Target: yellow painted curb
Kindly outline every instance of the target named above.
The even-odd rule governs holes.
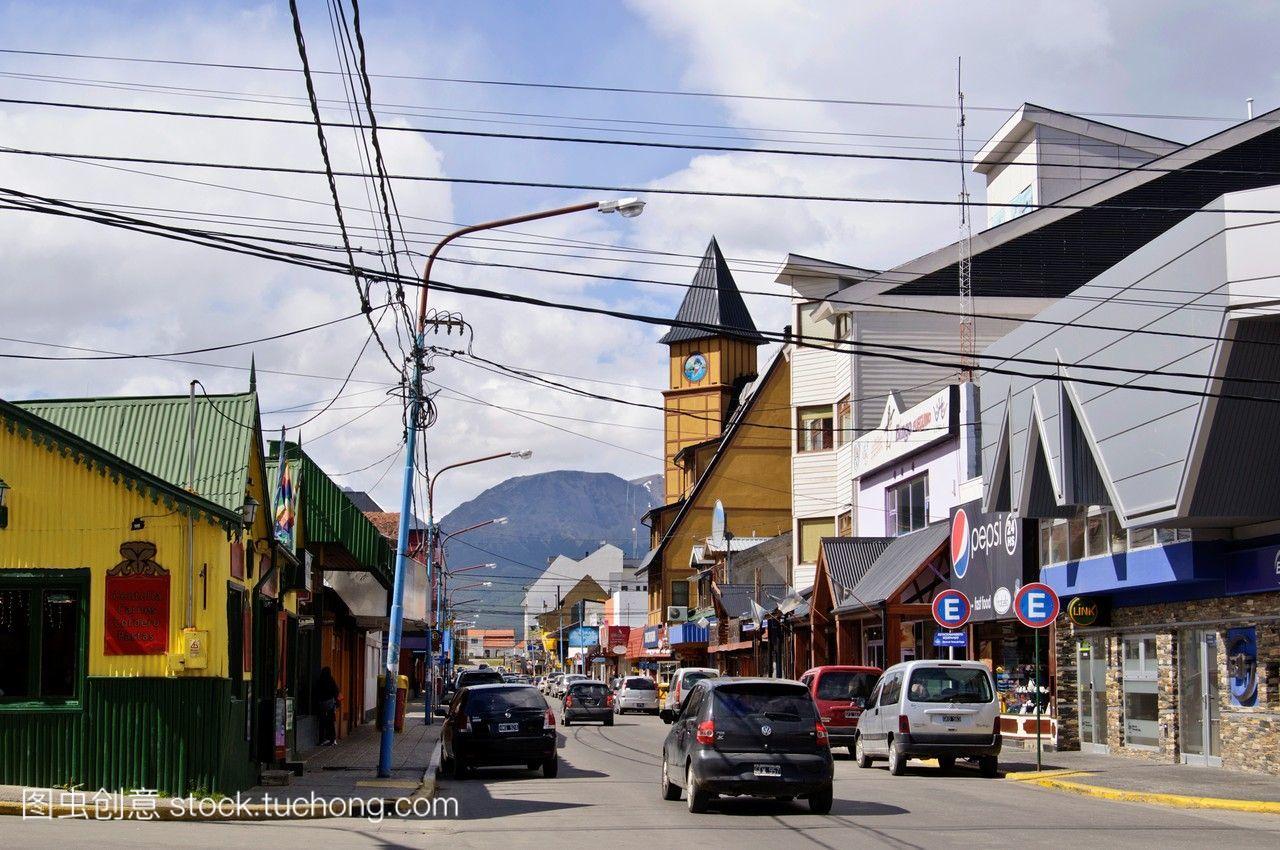
[[[1005,775],[1003,779],[1008,781],[1025,782],[1061,777],[1087,775],[1089,771],[1069,769],[1054,769],[1042,771],[1030,771]]]
[[[1125,790],[1042,777],[1027,781],[1037,786],[1109,800],[1170,806],[1174,807],[1212,809],[1270,814],[1280,814],[1280,802],[1216,798]]]

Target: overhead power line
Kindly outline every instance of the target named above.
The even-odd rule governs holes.
[[[851,106],[864,106],[942,110],[952,110],[954,105],[921,102],[777,95],[577,84],[384,73],[376,75],[381,78],[521,89],[541,89],[599,93],[682,97]],[[81,53],[9,48],[0,48],[0,54],[12,54],[147,64],[155,64],[297,74],[299,69],[280,66]],[[1084,110],[1072,110],[1073,114],[1103,117],[1225,122],[1232,119],[1214,116]],[[1018,106],[968,106],[972,111],[1013,112]],[[316,75],[340,75],[341,71],[317,70]]]

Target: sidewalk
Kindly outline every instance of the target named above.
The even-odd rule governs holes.
[[[1280,814],[1280,777],[1212,768],[1152,762],[1115,756],[1076,752],[1056,752],[1043,754],[1043,772],[1036,774],[1034,753],[1009,748],[1002,753],[1000,765],[1008,780],[1022,781],[1057,790],[1107,799],[1183,807],[1210,808]]]

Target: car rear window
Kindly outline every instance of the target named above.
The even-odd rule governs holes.
[[[912,673],[907,690],[907,699],[912,702],[933,703],[989,703],[993,696],[988,674],[984,669],[949,667],[918,667]]]
[[[826,700],[843,700],[866,699],[870,694],[878,678],[878,674],[869,672],[847,671],[830,671],[822,674],[817,685],[816,698]]]
[[[687,690],[691,688],[698,682],[711,678],[715,678],[717,674],[699,671],[685,673],[682,680],[681,687]]]
[[[570,692],[576,696],[581,696],[597,698],[602,698],[606,696],[607,692],[607,687],[602,684],[597,684],[575,683],[570,688]]]
[[[520,687],[487,689],[469,693],[465,710],[471,716],[487,716],[504,713],[510,709],[524,709],[544,711],[548,708],[546,701],[536,689],[521,686]]]
[[[494,684],[503,682],[503,678],[501,674],[494,672],[477,671],[462,674],[459,678],[458,688],[483,684]]]
[[[656,690],[656,686],[651,680],[643,678],[637,678],[635,679],[628,679],[624,684],[624,688],[630,690],[645,690],[647,691]]]
[[[764,683],[746,683],[718,687],[713,690],[715,713],[742,718],[756,716],[780,721],[787,720],[799,722],[817,719],[817,712],[809,693],[803,687],[779,685]]]

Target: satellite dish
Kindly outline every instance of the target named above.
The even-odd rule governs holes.
[[[718,545],[722,545],[725,537],[725,510],[720,500],[716,500],[713,513],[711,536],[713,541]]]

